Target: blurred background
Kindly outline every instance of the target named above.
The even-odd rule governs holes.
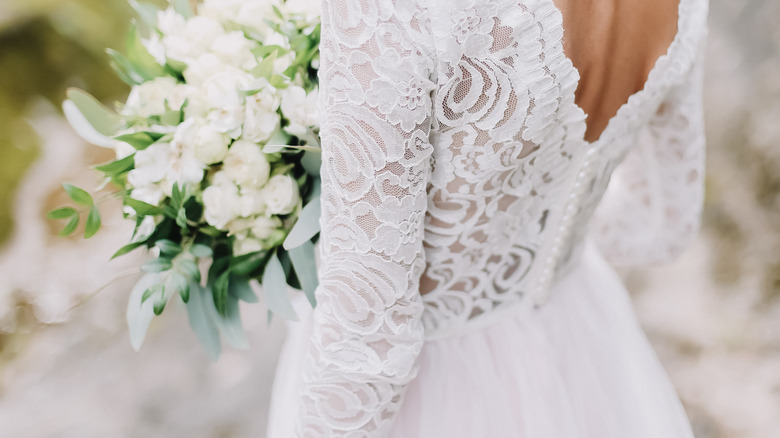
[[[122,48],[132,11],[124,0],[0,0],[0,438],[101,437],[260,437],[264,434],[272,376],[285,327],[279,321],[268,325],[262,305],[246,306],[242,311],[252,345],[249,351],[228,350],[213,364],[189,330],[182,308],[171,307],[152,326],[142,349],[136,354],[129,345],[124,313],[140,254],[106,262],[132,231],[110,199],[102,205],[105,229],[89,240],[57,237],[60,224],[44,220],[47,211],[66,202],[60,183],[67,181],[92,190],[100,183],[87,166],[112,159],[112,152],[83,144],[60,115],[66,87],[81,87],[105,102],[123,100],[128,90],[109,69],[104,47]],[[710,36],[705,99],[709,142],[707,196],[703,231],[693,246],[672,266],[621,272],[632,292],[641,322],[680,394],[698,438],[767,438],[780,436],[780,25],[780,2],[773,0],[711,0]]]

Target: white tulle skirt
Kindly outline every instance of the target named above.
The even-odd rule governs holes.
[[[538,438],[689,438],[693,436],[682,406],[659,361],[638,324],[625,288],[615,273],[592,247],[588,246],[577,266],[555,285],[548,302],[538,310],[521,306],[490,317],[489,323],[475,325],[467,330],[427,341],[419,358],[419,375],[408,387],[403,405],[394,422],[392,438],[500,438],[507,437]],[[309,327],[305,322],[292,323],[277,370],[269,421],[268,438],[288,438],[296,436],[290,428],[296,421],[296,387]],[[305,302],[298,309],[305,312]]]

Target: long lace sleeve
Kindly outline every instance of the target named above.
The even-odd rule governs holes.
[[[607,191],[591,222],[590,234],[603,255],[614,265],[628,265],[667,262],[680,254],[698,232],[703,202],[705,151],[705,142],[702,107],[703,42],[699,47],[695,62],[685,81],[671,89],[645,131],[640,134],[639,142],[614,172]]]
[[[307,356],[303,366],[303,380],[296,431],[299,437],[385,437],[403,397],[405,385],[415,377],[417,358],[424,340],[419,279],[426,265],[422,245],[431,149],[428,137],[431,124],[431,59],[418,46],[409,29],[422,25],[416,11],[399,11],[388,1],[323,0],[319,71],[322,154],[322,214],[320,282]]]

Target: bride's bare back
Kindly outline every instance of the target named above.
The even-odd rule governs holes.
[[[579,71],[581,78],[576,93],[576,103],[588,114],[586,140],[596,141],[611,118],[628,97],[642,89],[649,73],[658,58],[666,53],[677,32],[678,10],[679,0],[554,0],[555,5],[562,11],[564,32],[564,51]]]

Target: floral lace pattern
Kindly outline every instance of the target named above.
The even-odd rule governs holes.
[[[678,33],[666,56],[658,61],[642,91],[630,97],[596,143],[585,142],[585,115],[573,100],[580,75],[563,52],[562,16],[551,0],[454,0],[438,6],[411,0],[323,0],[320,81],[321,138],[323,151],[320,283],[300,395],[299,437],[386,436],[403,398],[405,385],[415,377],[417,358],[427,336],[462,326],[499,308],[532,299],[539,302],[555,276],[574,260],[585,236],[591,235],[609,258],[640,261],[661,259],[677,252],[697,228],[702,195],[703,157],[698,59],[705,30],[706,0],[681,0]],[[647,217],[653,218],[651,239],[632,239],[639,229],[646,234]]]

